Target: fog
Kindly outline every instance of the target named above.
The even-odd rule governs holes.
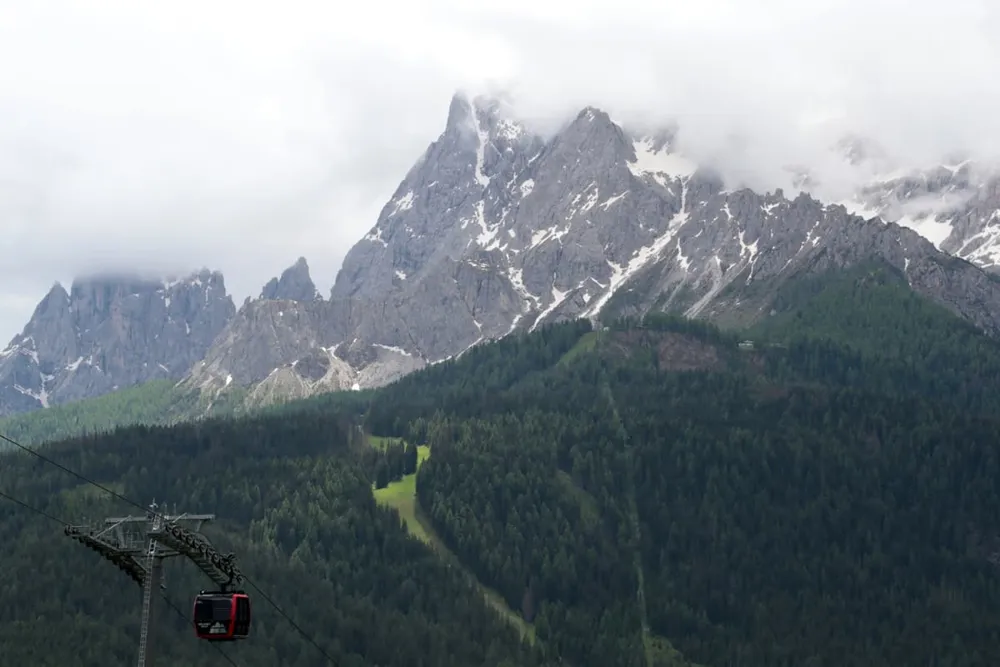
[[[346,250],[366,232],[412,163],[443,128],[450,97],[456,90],[508,92],[516,111],[544,131],[587,105],[599,106],[624,122],[655,126],[675,119],[685,153],[721,169],[730,182],[768,189],[787,185],[789,164],[809,166],[832,198],[849,191],[867,177],[830,152],[831,144],[848,133],[877,140],[890,166],[928,164],[956,152],[990,162],[1000,155],[1000,52],[990,37],[1000,30],[998,3],[981,1],[867,0],[719,0],[598,3],[513,0],[500,4],[450,1],[349,3],[188,1],[155,4],[108,0],[31,2],[0,0],[0,339],[0,346],[21,328],[52,283],[99,270],[183,273],[205,266],[222,271],[237,304],[303,254],[322,293],[328,293]]]

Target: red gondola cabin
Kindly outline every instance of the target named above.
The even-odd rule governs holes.
[[[203,592],[195,598],[193,614],[197,638],[213,641],[229,641],[246,638],[249,633],[251,622],[251,601],[248,595],[240,592]]]

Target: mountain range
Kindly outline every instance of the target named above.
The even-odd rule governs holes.
[[[706,319],[725,327],[743,327],[771,316],[779,289],[803,278],[877,258],[895,269],[914,290],[993,335],[1000,327],[1000,175],[967,159],[920,169],[889,171],[874,142],[851,137],[835,146],[848,166],[872,175],[850,200],[828,203],[811,194],[814,178],[804,170],[795,195],[730,188],[717,172],[686,157],[678,147],[682,129],[671,125],[652,133],[629,128],[593,106],[580,111],[549,137],[532,131],[500,100],[456,94],[451,100],[444,129],[409,170],[367,234],[348,253],[327,298],[318,292],[302,257],[237,309],[219,272],[207,270],[162,280],[116,275],[86,276],[66,288],[54,284],[22,331],[0,353],[0,417],[111,393],[158,379],[213,400],[238,388],[254,406],[331,390],[382,386],[424,366],[459,356],[474,345],[544,324],[582,317],[597,321],[661,311]]]

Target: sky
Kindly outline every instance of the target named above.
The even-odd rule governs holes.
[[[638,1],[460,0],[332,2],[183,0],[155,4],[128,0],[0,0],[0,346],[21,329],[51,285],[94,272],[186,273],[204,267],[220,270],[237,305],[303,255],[321,292],[327,294],[347,250],[370,229],[408,169],[442,130],[453,92],[506,91],[519,114],[549,125],[592,104],[628,122],[678,122],[684,151],[757,188],[776,184],[789,164],[809,164],[845,188],[852,185],[830,160],[828,145],[847,131],[876,139],[892,158],[908,164],[933,162],[952,150],[987,160],[1000,155],[1000,61],[1000,4],[989,0],[663,0]]]

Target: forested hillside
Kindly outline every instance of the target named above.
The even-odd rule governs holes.
[[[240,556],[245,571],[342,665],[801,666],[1000,665],[1000,572],[990,559],[1000,548],[1000,459],[994,446],[1000,436],[1000,347],[945,310],[914,295],[896,272],[875,264],[801,283],[784,294],[775,314],[750,331],[735,332],[665,316],[620,321],[596,331],[586,321],[561,324],[474,348],[458,360],[437,364],[375,392],[329,394],[271,409],[264,415],[167,427],[135,427],[46,446],[46,454],[135,500],[168,502],[183,511],[216,512],[220,520],[206,532]],[[139,589],[113,566],[64,537],[60,525],[11,503],[2,503],[0,521],[0,665],[103,665],[132,660],[138,634]],[[75,522],[129,510],[50,464],[16,454],[0,470],[0,490],[59,518]],[[323,656],[262,600],[256,598],[253,637],[226,650],[239,665],[324,665]],[[159,637],[160,665],[224,664],[167,607]],[[166,574],[171,598],[185,614],[203,581],[192,567],[180,566]],[[523,638],[512,615],[531,631]]]
[[[222,549],[236,551],[247,574],[341,665],[541,665],[510,629],[500,622],[461,578],[405,534],[392,512],[376,506],[364,471],[351,462],[349,435],[353,418],[348,407],[250,421],[214,421],[171,428],[133,428],[97,439],[69,441],[46,450],[47,454],[92,479],[111,485],[127,497],[176,503],[178,511],[215,512],[220,520],[205,530]],[[0,665],[121,665],[133,660],[138,632],[139,588],[108,562],[62,535],[62,526],[8,503],[0,506]],[[50,465],[31,457],[6,465],[0,472],[0,489],[56,517],[73,521],[130,511]],[[325,659],[262,599],[256,598],[253,638],[224,650],[240,665],[325,665]],[[157,665],[218,665],[222,659],[211,647],[198,642],[182,620],[164,606]],[[174,565],[165,575],[172,602],[189,615],[192,595],[209,584],[191,565]]]
[[[202,397],[195,391],[181,389],[171,380],[156,380],[98,397],[7,417],[0,420],[0,431],[24,444],[39,444],[80,435],[110,432],[119,427],[139,424],[146,425],[165,425],[210,416],[230,415],[242,412],[242,393],[233,391],[213,401]],[[0,442],[0,450],[4,449],[4,443]]]

